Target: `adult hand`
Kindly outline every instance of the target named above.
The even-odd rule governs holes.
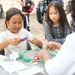
[[[42,50],[41,50],[38,52],[37,52],[35,56],[40,57],[38,58],[43,58],[45,62],[50,59],[50,56],[48,52],[44,49]]]

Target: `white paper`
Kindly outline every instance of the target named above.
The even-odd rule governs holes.
[[[3,55],[0,55],[0,62],[5,61],[3,60],[7,59],[7,57]]]
[[[31,67],[31,68],[21,71],[18,72],[19,75],[32,75],[39,72],[41,72],[45,69],[35,66]]]
[[[6,71],[10,73],[21,70],[28,68],[27,66],[20,62],[16,61],[11,61],[5,62],[6,61],[0,63],[0,64],[4,69]]]

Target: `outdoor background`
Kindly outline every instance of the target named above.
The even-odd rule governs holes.
[[[16,7],[20,9],[21,9],[21,6],[19,2],[18,1],[20,0],[0,0],[0,4],[2,4],[4,12],[5,12],[11,7]],[[36,13],[36,9],[37,5],[38,4],[40,0],[33,0],[35,4],[35,6],[33,12],[30,14],[35,14]],[[68,1],[71,1],[69,0],[62,0],[64,4],[64,8],[66,11],[66,6],[68,5]]]

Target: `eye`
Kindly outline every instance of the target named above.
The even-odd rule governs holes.
[[[16,24],[16,22],[11,22],[14,24]]]
[[[56,14],[57,14],[57,12],[53,13]]]
[[[18,23],[21,24],[22,24],[22,20],[21,22]]]
[[[49,13],[49,15],[52,15],[52,13]]]

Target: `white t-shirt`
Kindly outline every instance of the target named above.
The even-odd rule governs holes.
[[[47,60],[45,63],[45,68],[48,74],[51,75],[71,75],[75,73],[75,33],[73,33],[71,34],[66,37],[66,41],[64,43],[56,56],[52,59]]]
[[[8,30],[5,31],[0,34],[0,42],[2,42],[8,39],[8,38],[17,37],[22,38],[27,37],[31,39],[33,38],[33,35],[25,29],[24,28],[20,28],[22,29],[16,34],[12,33]],[[24,41],[19,44],[17,45],[16,46],[12,45],[11,44],[4,48],[5,52],[5,55],[9,55],[12,51],[16,51],[20,53],[21,52],[23,52],[26,48],[27,50],[27,41]]]

